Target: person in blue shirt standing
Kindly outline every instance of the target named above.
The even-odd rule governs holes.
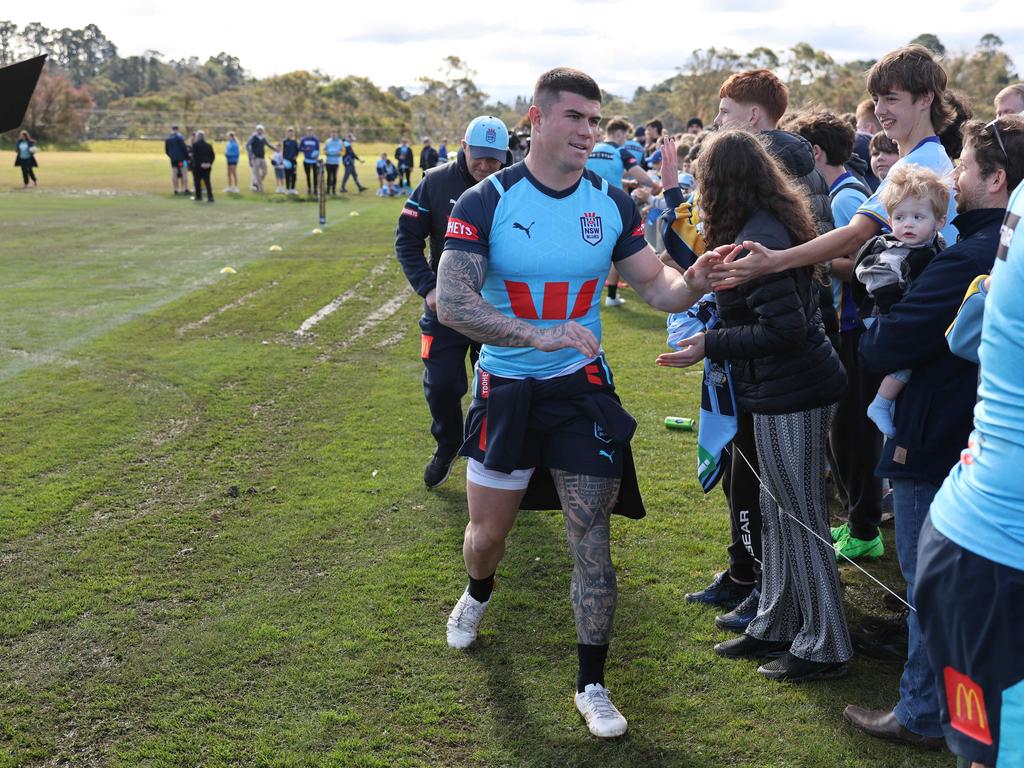
[[[299,149],[303,154],[303,164],[307,186],[307,195],[313,195],[318,194],[318,182],[317,165],[320,153],[320,144],[311,126],[307,126],[305,135],[299,143]]]
[[[34,140],[33,142],[28,131],[22,130],[16,143],[17,155],[15,161],[15,166],[20,167],[22,172],[24,188],[28,188],[30,178],[33,186],[37,186],[37,181],[34,173],[34,169],[38,164],[35,158],[36,149]]]
[[[580,70],[559,68],[540,75],[529,112],[532,131],[531,150],[524,161],[492,175],[461,194],[451,214],[437,276],[437,312],[440,322],[482,344],[461,454],[468,456],[467,487],[469,518],[462,549],[470,582],[449,617],[446,629],[449,647],[466,648],[474,642],[492,592],[495,573],[521,504],[533,509],[561,508],[574,564],[571,591],[579,663],[574,702],[595,737],[612,738],[624,735],[628,723],[610,700],[603,678],[617,596],[616,579],[610,552],[610,515],[613,510],[636,518],[644,515],[629,444],[637,423],[620,405],[601,346],[600,283],[614,259],[641,298],[662,311],[681,311],[692,305],[710,286],[694,266],[685,277],[663,265],[645,241],[639,212],[627,194],[585,168],[598,135],[602,94],[596,82]],[[540,497],[526,502],[531,483]]]
[[[639,161],[632,152],[624,147],[625,140],[633,132],[633,127],[624,117],[613,117],[605,128],[606,139],[596,144],[587,162],[588,168],[607,181],[609,185],[621,189],[623,185],[623,176],[627,175],[644,186],[653,189],[656,182],[639,166]],[[604,305],[610,307],[621,306],[626,300],[617,296],[619,276],[613,264],[605,283],[608,295]]]
[[[918,540],[916,604],[923,640],[937,685],[941,724],[947,746],[966,766],[1024,766],[1024,656],[1021,652],[1021,609],[1024,604],[1024,447],[1024,304],[1020,300],[1024,287],[1024,183],[1024,119],[1008,115],[988,124],[968,123],[965,132],[965,146],[958,169],[958,211],[966,199],[997,212],[997,206],[1008,206],[997,234],[994,225],[989,247],[995,251],[984,309],[977,358],[980,365],[973,431],[961,446],[966,445],[932,501]],[[945,409],[940,382],[931,397]],[[961,358],[960,362],[972,376],[976,367]],[[925,424],[924,438],[939,432]],[[979,264],[975,270],[983,274],[988,264]]]
[[[437,151],[438,153],[438,164],[444,164],[448,162],[448,158],[447,139],[442,139]]]
[[[237,171],[237,167],[240,156],[240,146],[235,133],[232,131],[227,132],[227,141],[225,151],[225,161],[227,165],[228,186],[223,191],[239,193]]]
[[[299,145],[295,138],[295,129],[289,126],[286,131],[286,136],[282,142],[282,153],[285,170],[285,193],[289,195],[298,195],[295,188],[297,176],[297,170],[296,165],[298,161],[299,149]]]
[[[399,173],[399,178],[403,187],[407,188],[411,193],[411,173],[414,163],[414,156],[413,151],[408,143],[408,139],[403,137],[394,154]]]
[[[188,149],[184,137],[179,131],[179,125],[171,125],[171,133],[165,138],[165,154],[169,157],[172,170],[172,184],[175,195],[183,194],[190,195],[191,193],[188,187],[187,172]]]
[[[359,192],[363,192],[366,188],[359,181],[355,166],[355,162],[365,163],[356,153],[353,146],[355,139],[353,133],[348,133],[343,144],[343,151],[342,162],[344,166],[344,175],[341,184],[341,192],[347,192],[346,186],[350,177],[356,185]]]
[[[340,138],[338,129],[332,129],[330,133],[330,138],[325,142],[324,147],[326,170],[326,181],[327,193],[333,196],[336,194],[337,176],[338,170],[341,160],[344,144]]]

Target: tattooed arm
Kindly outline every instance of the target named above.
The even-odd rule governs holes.
[[[497,346],[518,347],[534,347],[542,351],[552,351],[564,348],[574,348],[587,357],[595,357],[599,351],[599,344],[591,331],[578,323],[571,321],[542,329],[522,319],[504,315],[486,302],[480,294],[487,268],[487,258],[467,251],[447,249],[443,253],[438,266],[437,283],[437,315],[442,323],[477,341]]]

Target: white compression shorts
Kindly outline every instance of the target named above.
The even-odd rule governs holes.
[[[504,490],[525,490],[528,486],[535,468],[517,469],[508,474],[495,470],[488,469],[480,462],[472,458],[468,458],[467,480],[481,486]]]

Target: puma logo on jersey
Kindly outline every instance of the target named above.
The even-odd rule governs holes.
[[[521,223],[515,222],[513,224],[513,229],[518,229],[524,231],[529,239],[533,239],[531,237],[530,230],[535,223],[536,222],[532,222],[528,227],[524,227]]]
[[[609,462],[612,463],[614,462],[614,450],[610,452],[607,452],[603,450],[598,450],[598,454],[608,459]]]

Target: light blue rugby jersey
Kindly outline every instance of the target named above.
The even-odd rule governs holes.
[[[890,169],[889,174],[898,167],[908,164],[917,165],[931,169],[942,179],[946,181],[950,188],[950,196],[945,226],[940,230],[948,246],[956,243],[958,238],[958,230],[951,224],[956,216],[955,194],[952,174],[954,167],[938,137],[933,135],[923,140],[905,156],[900,158]],[[882,226],[884,232],[890,232],[890,217],[880,199],[882,190],[886,188],[888,180],[888,174],[871,197],[855,213],[866,215]]]
[[[986,299],[979,352],[980,365],[979,400],[975,410],[975,429],[969,439],[969,445],[936,496],[931,507],[932,524],[946,537],[978,555],[1018,570],[1024,570],[1024,452],[1024,301],[1024,227],[1020,224],[1024,211],[1024,184],[1020,184],[1010,199],[991,278],[991,289]]]
[[[586,167],[608,182],[612,187],[621,188],[624,173],[638,164],[637,159],[627,150],[613,143],[605,141],[596,144],[587,162]]]
[[[600,342],[601,326],[599,310],[601,289],[611,263],[634,255],[646,246],[640,215],[630,197],[585,168],[581,179],[571,188],[559,192],[546,188],[530,174],[523,161],[496,173],[463,193],[449,217],[445,249],[468,251],[488,258],[487,272],[481,292],[484,299],[500,312],[546,329],[572,319],[590,329]],[[545,352],[529,347],[506,347],[483,344],[479,360],[480,368],[501,377],[544,379],[573,372],[589,361],[574,348]]]
[[[642,160],[644,152],[644,146],[634,139],[630,139],[624,143],[623,147],[638,163]]]

